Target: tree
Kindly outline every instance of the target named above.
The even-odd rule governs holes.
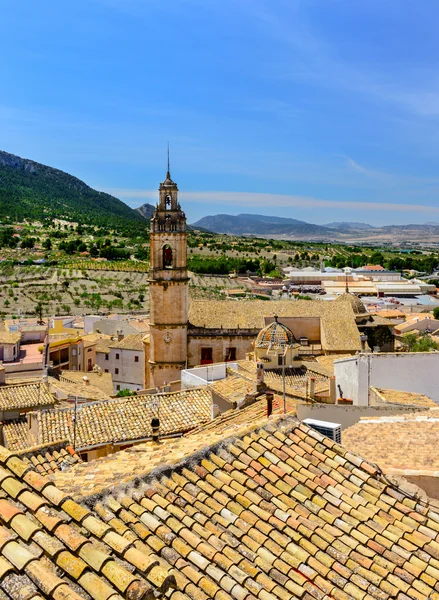
[[[431,350],[437,350],[439,347],[438,345],[427,332],[420,335],[413,333],[408,333],[403,336],[404,340],[404,344],[409,352],[428,352]]]
[[[42,244],[43,248],[44,248],[49,251],[52,249],[52,242],[50,238],[48,237],[47,237]]]
[[[439,318],[439,307],[436,307],[433,312],[434,319],[438,320]]]
[[[370,258],[371,262],[371,264],[377,265],[381,265],[382,266],[385,260],[384,256],[381,252],[377,251],[374,251]]]
[[[116,395],[118,397],[127,397],[131,396],[136,395],[135,392],[129,389],[125,388],[126,389],[119,390]]]

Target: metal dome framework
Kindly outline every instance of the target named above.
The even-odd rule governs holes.
[[[275,320],[260,331],[256,339],[256,343],[255,344],[256,348],[271,348],[273,349],[278,348],[283,349],[287,347],[293,347],[297,345],[297,341],[292,331],[285,325],[279,322],[277,316],[274,316]]]

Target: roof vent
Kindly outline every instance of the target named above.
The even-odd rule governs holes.
[[[151,421],[152,437],[152,441],[154,442],[158,442],[159,440],[159,436],[160,422],[158,418],[154,416]]]
[[[312,419],[308,418],[302,422],[307,425],[313,429],[337,443],[341,444],[341,425],[336,423],[329,422]]]

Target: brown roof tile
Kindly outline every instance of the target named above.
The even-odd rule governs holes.
[[[387,473],[402,474],[413,474],[421,472],[425,474],[437,476],[439,469],[439,459],[437,455],[436,448],[439,431],[439,410],[437,407],[425,412],[416,412],[404,415],[399,415],[384,417],[367,417],[343,432],[343,442],[345,446],[364,456],[369,460],[379,464]]]
[[[41,381],[35,383],[0,386],[0,410],[4,411],[34,408],[54,405],[57,401],[50,393],[47,385]]]
[[[322,346],[326,351],[351,353],[361,350],[360,334],[356,325],[354,312],[349,302],[328,302],[319,300],[311,301],[279,301],[275,302],[255,301],[231,301],[195,300],[190,303],[189,316],[189,323],[195,327],[234,329],[251,329],[259,331],[265,326],[264,317],[273,317],[277,314],[279,318],[286,317],[316,317],[321,319],[322,327]]]
[[[211,394],[207,387],[197,389],[153,395],[144,395],[78,404],[76,411],[76,426],[75,422],[75,407],[61,408],[39,411],[36,416],[38,423],[38,430],[33,444],[38,443],[46,444],[62,439],[68,439],[78,449],[99,445],[123,443],[151,437],[151,419],[158,414],[160,421],[160,435],[179,435],[202,423],[209,421],[211,417]],[[28,447],[29,441],[20,447],[21,438],[17,436],[15,449]]]
[[[408,495],[385,478],[377,467],[293,420],[276,418],[263,426],[241,431],[173,464],[155,468],[133,481],[88,499],[87,504],[116,527],[133,535],[133,539],[148,546],[151,552],[174,566],[178,593],[189,594],[191,598],[242,598],[279,599],[295,597],[305,599],[395,599],[436,597],[438,584],[439,515],[433,506]],[[170,597],[179,598],[176,591]]]
[[[108,347],[111,348],[130,350],[138,351],[143,352],[143,340],[146,334],[142,333],[138,334],[129,334],[125,336],[120,340],[114,340],[109,343]]]

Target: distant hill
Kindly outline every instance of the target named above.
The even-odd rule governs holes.
[[[106,193],[94,190],[82,181],[62,171],[0,150],[0,217],[9,216],[12,220],[57,218],[99,225],[115,226],[140,224],[144,222],[141,215],[118,199]]]
[[[134,210],[137,212],[143,217],[148,220],[150,220],[155,209],[155,206],[152,205],[148,203],[146,203]]]
[[[374,229],[370,224],[358,222],[333,222],[324,225],[324,227],[331,229],[342,230],[346,231],[353,230],[363,230]]]
[[[236,216],[223,214],[203,217],[191,226],[194,228],[201,228],[218,233],[224,233],[234,235],[257,235],[266,236],[270,235],[283,236],[321,236],[326,237],[333,232],[327,228],[317,225],[310,224],[296,219],[262,215],[246,214],[240,214]]]

